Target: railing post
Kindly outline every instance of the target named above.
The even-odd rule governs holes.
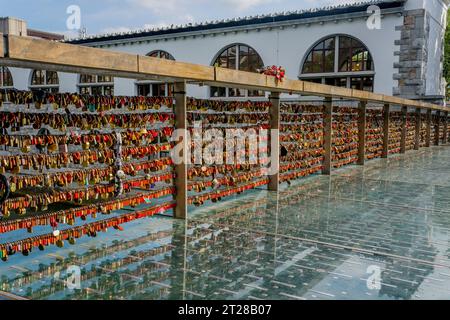
[[[366,147],[366,137],[367,107],[367,101],[360,101],[359,104],[358,115],[359,113],[358,122],[358,135],[359,139],[358,150],[358,165],[364,165],[365,163]]]
[[[268,187],[269,191],[279,191],[279,174],[280,164],[280,136],[279,132],[280,128],[280,94],[276,92],[272,92],[269,98],[272,105],[270,108],[270,118],[271,140],[271,166],[276,171],[269,176],[269,183]]]
[[[433,110],[429,109],[427,111],[427,120],[426,137],[426,146],[428,149],[431,145],[431,129],[432,115],[432,111]]]
[[[444,112],[444,130],[443,139],[443,143],[446,144],[448,143],[448,118],[449,114],[446,110],[446,112]]]
[[[406,153],[406,147],[407,129],[408,111],[408,107],[406,106],[402,106],[402,123],[401,138],[400,153],[402,154]]]
[[[421,118],[421,110],[420,108],[416,108],[416,114],[415,133],[415,141],[414,150],[420,150],[421,134],[421,129],[422,125]]]
[[[323,169],[322,173],[326,175],[330,175],[332,170],[332,148],[333,140],[332,142],[333,132],[333,126],[332,128],[333,120],[333,105],[331,96],[324,99],[324,119],[323,117],[324,125],[324,156]]]
[[[184,131],[183,141],[177,143],[184,143],[181,156],[182,158],[182,163],[175,165],[175,169],[176,177],[175,181],[176,191],[176,201],[175,218],[180,219],[187,219],[187,213],[188,201],[187,196],[187,184],[188,180],[187,175],[188,153],[189,144],[188,146],[187,135],[188,130],[187,123],[187,111],[186,88],[186,82],[176,82],[174,85],[175,113],[175,129]]]
[[[383,108],[383,115],[384,119],[383,126],[383,147],[382,158],[388,158],[389,154],[389,139],[390,133],[389,135],[390,123],[390,106],[389,104],[385,104]]]
[[[436,113],[435,130],[434,144],[435,146],[439,146],[440,144],[440,126],[441,116],[441,112],[438,110]]]

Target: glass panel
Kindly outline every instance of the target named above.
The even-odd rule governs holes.
[[[264,91],[254,90],[249,90],[248,92],[248,96],[251,97],[263,97],[265,96],[265,92]]]
[[[32,85],[45,85],[45,83],[44,72],[41,70],[36,70],[33,72],[32,81]]]
[[[325,73],[334,72],[335,58],[335,41],[333,37],[323,41],[314,47],[312,51],[308,55],[303,67],[303,73]]]
[[[54,85],[59,84],[59,80],[58,77],[57,72],[51,71],[47,71],[46,74],[46,83],[49,85]]]
[[[94,75],[87,75],[85,74],[80,76],[80,83],[95,83],[96,81],[96,76]]]
[[[6,67],[0,67],[0,87],[13,87],[13,79],[11,74],[8,68]]]
[[[372,77],[364,77],[363,80],[363,86],[362,90],[370,92],[373,92],[374,90],[374,78]]]
[[[211,97],[226,97],[226,88],[222,87],[211,87]]]
[[[152,95],[156,97],[163,96],[165,96],[165,84],[161,84],[157,83],[159,84],[152,84]]]
[[[115,81],[113,80],[114,78],[110,76],[109,76],[98,76],[98,82],[101,83],[109,83]]]
[[[352,89],[362,90],[366,91],[373,92],[374,86],[374,78],[372,77],[352,77],[351,80],[351,85]]]
[[[334,72],[335,53],[334,51],[325,51],[324,54],[325,64],[324,68],[324,72]]]
[[[79,88],[80,94],[84,94],[89,95],[91,94],[90,87],[81,87]]]
[[[369,71],[373,70],[372,58],[369,53],[366,47],[358,40],[347,37],[340,37],[339,54],[339,71],[344,72],[352,72]]]
[[[106,95],[110,96],[114,95],[114,87],[112,86],[105,86],[104,89],[104,95]]]
[[[151,91],[150,88],[150,84],[139,84],[138,86],[137,84],[137,89],[139,97],[140,96],[149,96]]]
[[[334,38],[330,38],[326,40],[325,39],[324,45],[324,49],[331,50],[333,50],[334,52],[335,46],[335,38],[333,37]]]
[[[173,56],[169,53],[165,51],[160,50],[156,50],[148,54],[147,56],[151,57],[164,59],[169,60],[175,60]]]
[[[93,86],[95,87],[91,87],[92,96],[93,95],[103,95],[103,87],[99,86]]]
[[[256,72],[264,66],[261,58],[254,49],[244,45],[235,45],[228,48],[221,53],[214,64],[216,66],[231,69],[235,69],[237,68],[242,71]],[[211,97],[226,97],[227,89],[223,88],[211,87]],[[239,89],[228,89],[228,96],[233,97],[243,97],[247,95],[247,90]],[[256,91],[251,93],[252,96],[260,96],[260,92]],[[239,50],[239,61],[237,61],[237,50]]]

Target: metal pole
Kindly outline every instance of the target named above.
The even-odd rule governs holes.
[[[189,147],[187,139],[187,117],[186,82],[178,82],[174,84],[175,93],[174,91],[175,107],[175,128],[178,130],[184,130],[183,140],[177,142],[183,144],[183,148],[180,155],[182,159],[181,163],[175,165],[176,179],[175,178],[176,194],[176,201],[175,218],[180,219],[187,219],[187,209],[188,205],[187,200],[187,177],[188,149]]]
[[[384,131],[383,140],[383,149],[382,158],[388,158],[389,154],[389,138],[390,118],[390,106],[389,104],[385,104],[383,110],[384,121],[383,126],[383,133]]]
[[[426,141],[426,147],[428,147],[428,149],[431,145],[431,127],[432,115],[432,111],[433,110],[429,109],[427,111],[427,116]]]
[[[421,110],[420,108],[416,108],[416,114],[415,133],[415,141],[414,150],[418,150],[420,149],[421,133],[422,122],[421,119]]]
[[[364,165],[365,163],[366,149],[366,133],[367,111],[366,113],[367,105],[367,101],[361,101],[360,100],[358,114],[359,112],[358,123],[358,135],[359,139],[358,148],[358,165]]]
[[[280,157],[280,137],[279,133],[280,127],[280,94],[275,92],[270,95],[269,99],[272,105],[270,108],[270,118],[271,140],[271,166],[274,170],[269,177],[269,183],[268,187],[269,191],[279,191],[279,179]]]
[[[324,156],[323,169],[322,173],[326,175],[330,175],[332,170],[332,133],[333,109],[332,98],[327,97],[324,102],[324,149],[325,153]]]
[[[448,118],[449,114],[450,113],[446,112],[444,114],[444,128],[443,143],[446,144],[448,143]]]
[[[407,106],[403,106],[402,109],[402,123],[401,138],[400,153],[402,154],[406,153],[406,146],[407,128],[407,123],[408,117],[407,119],[408,113],[407,115],[408,110],[408,108]]]
[[[441,145],[440,144],[440,128],[441,116],[441,112],[438,110],[436,113],[435,129],[434,144],[437,146]]]

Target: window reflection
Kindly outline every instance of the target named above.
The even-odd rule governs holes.
[[[360,90],[373,91],[374,87],[374,79],[373,75],[374,67],[373,60],[366,46],[357,39],[347,36],[332,36],[318,43],[307,55],[302,68],[302,74],[307,76],[300,76],[301,79],[308,81],[341,87],[354,88],[360,88]],[[308,76],[311,74],[324,74],[321,78]],[[346,75],[342,75],[345,71]]]
[[[31,83],[30,88],[33,90],[43,90],[48,92],[57,93],[59,90],[59,80],[58,73],[54,71],[38,70],[33,70],[31,78]]]
[[[13,87],[13,79],[10,70],[6,67],[1,67],[0,65],[0,87],[4,88],[7,87]]]
[[[114,95],[114,77],[110,76],[106,76],[87,74],[81,74],[80,77],[78,87],[79,85],[79,91],[81,94],[98,95]]]
[[[256,73],[265,66],[259,54],[252,48],[246,45],[232,45],[221,52],[217,58],[213,65],[218,67]],[[254,97],[265,96],[264,92],[256,90],[248,90],[232,88],[227,88],[211,87],[210,92],[211,97]]]

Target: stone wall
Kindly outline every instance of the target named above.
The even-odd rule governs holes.
[[[394,43],[400,47],[400,50],[395,52],[395,56],[399,56],[399,62],[394,63],[394,67],[399,71],[394,74],[394,80],[398,80],[398,86],[393,89],[394,96],[400,96],[411,99],[423,99],[426,94],[426,81],[428,50],[428,40],[430,28],[428,15],[424,9],[405,11],[404,16],[404,24],[396,28],[401,32],[401,38]]]

